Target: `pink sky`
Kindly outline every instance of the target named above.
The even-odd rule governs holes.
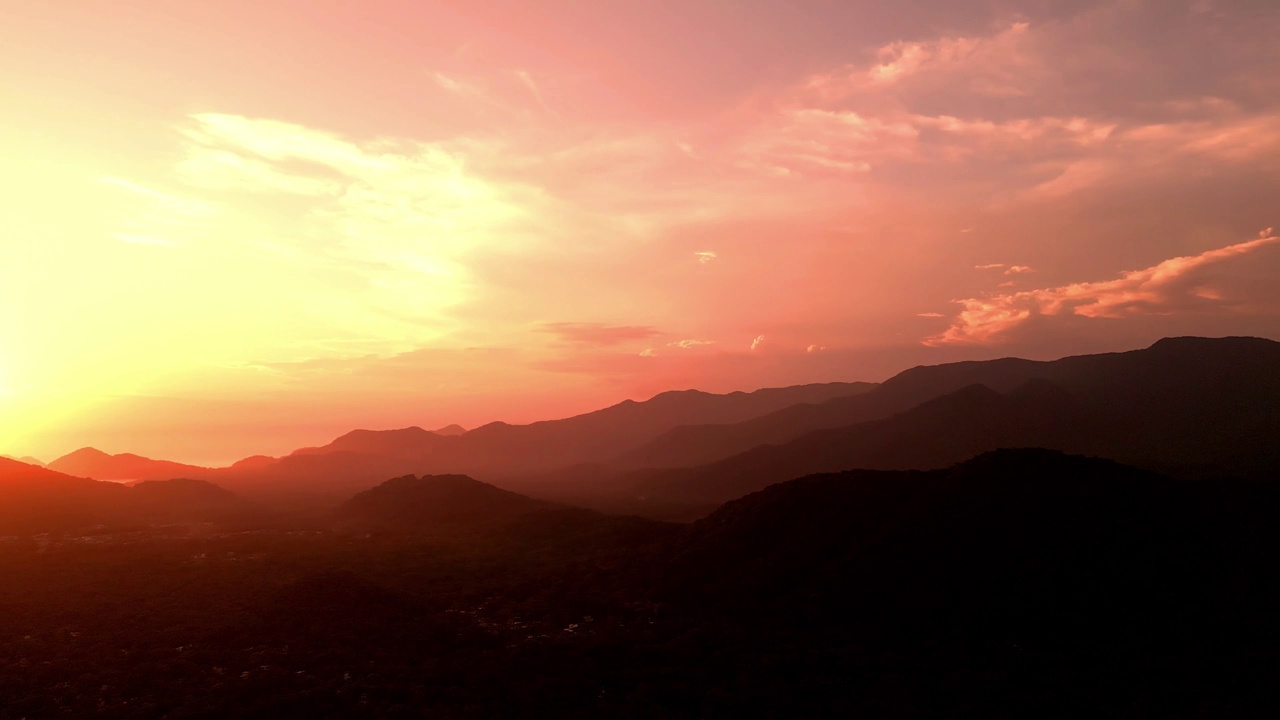
[[[0,223],[0,452],[53,457],[83,445],[210,464],[317,443],[351,428],[548,419],[678,387],[722,391],[818,381],[879,380],[911,365],[1013,355],[1039,358],[1141,347],[1167,334],[1280,336],[1280,217],[1280,8],[1270,1],[1157,0],[1000,2],[657,1],[653,2],[77,2],[20,4],[0,25]]]

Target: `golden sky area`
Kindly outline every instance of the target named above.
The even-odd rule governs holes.
[[[9,0],[0,27],[0,453],[51,458],[85,445],[207,464],[313,444],[352,428],[549,419],[668,389],[730,390],[829,380],[878,380],[913,364],[1012,355],[1035,357],[1129,349],[1176,334],[1280,336],[1280,217],[1280,9],[1271,1],[1156,0],[1000,2],[655,1],[651,2],[134,2]]]

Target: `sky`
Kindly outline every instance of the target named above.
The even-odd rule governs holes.
[[[1008,356],[1037,358],[1136,349],[1167,335],[1280,335],[1280,25],[1280,7],[1271,0],[691,0],[611,1],[223,0],[214,4],[142,0],[0,1],[0,397],[0,452],[51,459],[82,446],[213,465],[318,443],[349,430],[558,418],[675,388],[722,392],[810,382],[880,380],[913,365]]]

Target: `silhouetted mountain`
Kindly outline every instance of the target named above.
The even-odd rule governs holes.
[[[293,506],[307,505],[317,509],[331,509],[354,494],[372,487],[387,478],[422,472],[427,463],[407,458],[400,454],[380,455],[340,451],[328,452],[307,452],[276,458],[255,458],[240,462],[228,468],[215,470],[209,477],[215,483],[247,498]]]
[[[278,460],[278,458],[262,455],[258,455],[245,458],[238,461],[225,470],[242,471],[262,470],[275,464]]]
[[[761,416],[789,406],[864,393],[875,386],[865,383],[830,383],[758,390],[750,393],[738,392],[720,395],[691,390],[662,393],[645,402],[626,401],[601,410],[561,420],[538,422],[521,426],[493,423],[472,430],[458,439],[459,453],[451,460],[461,467],[483,469],[495,475],[512,475],[580,464],[604,462],[641,445],[676,426],[697,423],[731,423]]]
[[[36,458],[28,456],[20,457],[16,457],[8,455],[0,455],[0,459],[14,460],[22,463],[42,467],[46,464]]]
[[[549,503],[511,492],[459,475],[407,476],[390,480],[358,494],[339,508],[337,515],[342,521],[365,527],[403,530],[418,529],[429,531],[444,527],[502,525],[522,515],[554,507]]]
[[[691,390],[663,393],[645,402],[626,401],[595,412],[559,420],[520,425],[493,423],[456,435],[442,435],[415,427],[388,431],[356,430],[324,446],[302,449],[277,460],[262,458],[241,462],[207,477],[238,492],[281,496],[322,493],[332,498],[366,488],[388,477],[403,475],[466,473],[501,478],[611,458],[685,422],[734,422],[768,413],[795,403],[814,402],[865,391],[874,386],[863,383],[831,383],[716,395]]]
[[[451,424],[447,426],[433,430],[432,432],[438,435],[447,436],[453,436],[465,434],[467,432],[466,428],[456,424]]]
[[[841,428],[815,431],[784,444],[762,446],[710,465],[686,469],[641,471],[628,476],[636,497],[666,503],[681,502],[707,508],[785,480],[816,473],[837,472],[852,468],[883,470],[930,469],[945,467],[987,451],[1010,447],[1046,446],[1075,451],[1088,444],[1083,440],[1092,430],[1081,425],[1092,421],[1074,397],[1046,380],[1036,380],[1006,395],[981,385],[973,385],[932,400],[892,417]]]
[[[5,457],[0,459],[0,489],[11,490],[28,487],[39,487],[43,485],[55,486],[59,483],[83,484],[88,481],[83,478],[73,477],[42,466],[34,465]]]
[[[957,562],[970,574],[975,566],[1006,564],[1010,556],[1040,555],[1037,564],[1050,564],[1062,556],[1132,552],[1139,543],[1146,551],[1170,552],[1183,544],[1176,536],[1192,526],[1186,515],[1198,511],[1190,500],[1192,485],[1109,461],[1039,449],[993,451],[945,469],[925,471],[856,470],[812,475],[773,485],[728,503],[691,526],[678,553],[675,574],[690,576],[674,584],[685,589],[718,588],[727,596],[758,598],[762,592],[792,594],[829,582],[843,593],[872,592],[860,575],[871,572],[914,574],[928,567],[929,583]],[[878,557],[925,545],[898,569]],[[1039,545],[1055,535],[1062,546],[1049,553]],[[1171,536],[1139,538],[1154,531]]]
[[[1273,518],[1280,507],[1280,488],[1270,483],[1181,481],[1109,461],[1036,449],[996,451],[943,470],[895,472],[862,470],[812,476],[782,483],[729,503],[689,528],[669,578],[673,592],[715,597],[716,608],[785,600],[836,607],[872,625],[890,615],[922,625],[943,616],[965,615],[972,632],[1017,639],[1020,625],[1035,625],[1035,633],[1086,633],[1104,640],[1108,631],[1123,635],[1175,614],[1196,613],[1205,603],[1229,603],[1258,577],[1240,574],[1244,567],[1260,568],[1280,540]],[[1046,623],[1035,616],[1053,607],[1059,622]]]
[[[152,522],[173,522],[224,521],[237,518],[253,512],[252,508],[232,492],[206,481],[189,479],[174,479],[159,481],[143,481],[130,486],[129,502],[132,510]]]
[[[360,429],[348,433],[323,446],[299,449],[290,454],[293,456],[344,453],[379,456],[417,461],[423,460],[432,456],[435,450],[445,443],[444,436],[416,427],[395,430],[375,431]]]
[[[1138,706],[1154,717],[1186,716],[1208,694],[1221,695],[1225,716],[1242,717],[1237,692],[1253,693],[1251,703],[1272,696],[1248,679],[1280,634],[1272,609],[1280,594],[1273,558],[1280,547],[1280,488],[1272,483],[1180,481],[1106,461],[1036,450],[994,452],[948,469],[924,472],[854,471],[788,481],[730,503],[690,528],[662,585],[663,598],[702,617],[697,630],[724,655],[750,655],[772,646],[771,660],[799,667],[784,648],[801,648],[814,659],[799,676],[828,677],[813,690],[843,697],[872,716],[900,717],[905,698],[891,679],[913,677],[911,694],[967,717],[1124,716]],[[1115,714],[1087,710],[1116,707]]]
[[[0,458],[0,532],[36,532],[57,531],[96,524],[117,516],[126,501],[129,489],[120,485],[71,476],[52,470],[7,459]]]
[[[224,489],[203,481],[186,479],[142,482],[132,485],[75,477],[52,470],[0,458],[0,532],[29,533],[79,531],[98,526],[110,527],[237,520],[250,516],[254,511],[241,500]]]
[[[356,495],[335,512],[340,527],[346,530],[421,536],[483,546],[496,542],[514,544],[526,550],[567,552],[571,557],[580,558],[603,552],[631,553],[671,536],[676,526],[635,517],[613,516],[527,497],[461,475],[419,476],[395,478]]]
[[[50,462],[47,467],[66,474],[103,480],[121,481],[136,480],[159,480],[206,475],[210,469],[162,460],[156,460],[128,453],[113,455],[91,448],[83,448]]]
[[[0,562],[9,581],[0,590],[0,646],[14,650],[0,683],[1,716],[224,717],[520,717],[547,712],[566,717],[1270,717],[1249,708],[1274,706],[1280,602],[1278,485],[1262,482],[1177,480],[1106,461],[1028,449],[995,452],[943,470],[898,472],[854,471],[780,483],[729,504],[692,526],[672,526],[553,506],[462,478],[399,478],[353,500],[364,530],[209,532],[193,536],[106,531],[87,537],[13,539],[0,536]],[[1073,403],[1077,397],[1048,382],[1034,382],[1006,394],[971,386],[927,405],[937,415],[1025,401]],[[167,489],[203,498],[210,488],[177,482]],[[121,496],[139,489],[96,482]],[[15,477],[42,470],[7,466]]]
[[[982,378],[1005,390],[1004,394],[985,385],[971,385],[885,418],[837,428],[818,430],[776,445],[764,445],[702,467],[634,472],[624,480],[605,481],[661,508],[677,502],[704,509],[796,476],[854,468],[893,470],[940,468],[998,448],[1039,447],[1103,457],[1184,477],[1231,475],[1256,479],[1272,478],[1280,462],[1280,413],[1280,343],[1247,339],[1163,341],[1141,352],[1071,358],[1049,363],[1006,360],[917,369],[904,373],[864,398],[890,391],[912,399],[965,379]]]
[[[621,466],[633,468],[685,467],[706,464],[762,445],[786,443],[816,430],[842,427],[889,417],[936,397],[978,384],[1006,393],[1033,380],[1049,380],[1118,426],[1143,424],[1143,448],[1131,447],[1126,459],[1141,457],[1149,461],[1172,451],[1171,461],[1185,471],[1198,464],[1213,468],[1223,457],[1236,456],[1236,467],[1263,474],[1276,466],[1280,418],[1273,410],[1280,401],[1280,343],[1258,338],[1166,338],[1141,351],[1070,357],[1046,363],[1012,358],[918,367],[905,371],[864,394],[836,398],[820,404],[795,406],[739,424],[678,427],[619,459]]]

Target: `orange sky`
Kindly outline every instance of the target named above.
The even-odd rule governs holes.
[[[1280,217],[1280,10],[1272,1],[1150,0],[957,3],[948,1],[389,2],[74,0],[9,3],[0,26],[0,394],[0,452],[52,458],[83,445],[210,464],[317,443],[351,428],[540,420],[685,386],[717,391],[826,380],[879,380],[909,365],[1005,355],[1039,357],[1134,348],[1171,334],[1280,336]]]

